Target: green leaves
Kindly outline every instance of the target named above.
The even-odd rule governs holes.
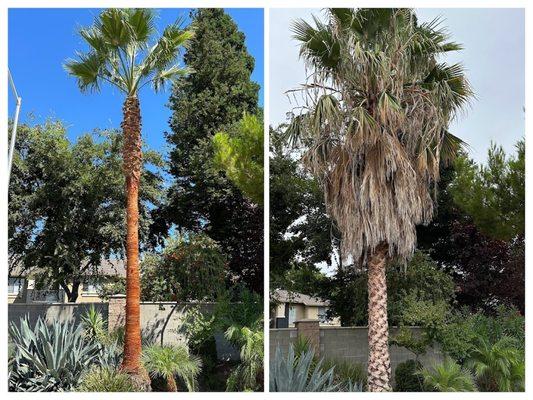
[[[224,286],[224,280],[226,276],[226,256],[222,253],[218,244],[204,235],[187,234],[176,239],[172,238],[168,240],[164,249],[161,253],[155,253],[147,254],[142,263],[141,270],[142,298],[146,301],[189,301],[200,300],[207,301],[215,299]]]
[[[65,286],[69,283],[81,283],[86,274],[97,274],[102,258],[120,258],[124,251],[125,228],[124,180],[122,169],[122,134],[114,131],[104,131],[80,137],[76,143],[70,143],[65,126],[59,122],[49,122],[43,125],[21,126],[15,152],[12,183],[10,189],[9,251],[11,255],[20,259],[19,267],[26,271],[37,270],[40,283],[59,284]],[[141,239],[144,246],[150,220],[149,209],[158,205],[161,200],[162,179],[160,173],[151,169],[144,169],[140,187]],[[161,156],[146,148],[145,163],[161,166]]]
[[[516,155],[508,156],[502,148],[492,144],[489,150],[487,165],[480,165],[465,157],[461,157],[455,162],[456,178],[449,187],[456,204],[472,217],[476,225],[485,233],[498,239],[509,240],[525,233],[525,143],[522,139],[516,145]]]
[[[178,67],[177,60],[181,49],[192,36],[192,32],[183,30],[179,26],[179,21],[165,29],[161,38],[149,50],[151,38],[155,32],[154,13],[152,9],[106,9],[95,20],[93,26],[80,29],[80,35],[90,47],[89,53],[78,53],[77,60],[66,60],[65,67],[68,73],[77,79],[80,90],[98,89],[101,81],[111,84],[129,96],[136,96],[141,87],[151,83],[156,91],[164,88],[166,82],[174,80],[190,71]]]
[[[263,205],[263,187],[264,169],[263,164],[264,130],[262,122],[257,116],[249,115],[245,113],[240,121],[231,129],[229,133],[223,132],[219,132],[213,136],[212,142],[214,149],[214,164],[215,168],[223,170],[228,178],[251,200],[258,205]]]

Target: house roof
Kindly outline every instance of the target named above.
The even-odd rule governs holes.
[[[318,297],[314,297],[293,291],[289,291],[281,289],[277,289],[271,292],[271,298],[275,301],[283,303],[302,304],[309,306],[329,306],[330,302],[327,300],[322,299]]]
[[[101,264],[98,266],[96,275],[92,271],[88,273],[88,276],[94,275],[105,276],[109,276],[126,277],[126,266],[124,261],[120,259],[114,259],[112,260],[102,260]],[[10,277],[26,276],[33,272],[39,272],[35,269],[30,271],[23,269],[19,262],[13,262],[12,263],[10,259],[9,274]]]

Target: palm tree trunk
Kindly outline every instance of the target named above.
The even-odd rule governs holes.
[[[177,384],[175,379],[173,376],[169,376],[167,379],[167,391],[170,392],[177,392],[178,390]]]
[[[126,289],[126,321],[122,369],[127,372],[143,378],[147,377],[146,371],[142,368],[140,363],[141,355],[140,302],[139,240],[138,235],[138,221],[139,217],[138,200],[139,186],[142,160],[141,145],[141,120],[139,102],[136,97],[127,97],[123,106],[123,118],[122,126],[124,139],[123,150],[123,167],[126,183],[126,219],[127,225],[126,248],[127,266]]]
[[[387,292],[386,275],[387,245],[380,245],[373,253],[368,262],[368,293],[369,297],[368,310],[368,341],[369,347],[368,370],[368,391],[375,392],[391,391],[390,378],[391,372],[388,342]]]

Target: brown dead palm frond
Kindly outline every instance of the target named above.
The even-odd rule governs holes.
[[[328,211],[337,224],[343,236],[343,254],[351,254],[354,259],[364,259],[381,243],[388,243],[389,256],[405,259],[411,255],[416,245],[416,225],[428,223],[432,218],[434,201],[432,190],[439,179],[439,168],[442,162],[450,162],[464,143],[448,132],[449,123],[466,106],[473,95],[460,64],[448,65],[436,62],[440,53],[461,49],[459,45],[449,41],[447,32],[439,27],[439,20],[419,25],[413,9],[329,9],[326,23],[315,18],[312,24],[300,20],[293,24],[294,38],[300,42],[300,55],[311,72],[308,80],[301,88],[305,105],[293,117],[287,131],[292,143],[304,149],[303,162],[322,184]]]

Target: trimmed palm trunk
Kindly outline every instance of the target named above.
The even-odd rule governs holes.
[[[124,347],[124,353],[122,369],[129,373],[141,375],[141,348],[140,309],[140,282],[139,259],[139,239],[138,235],[139,217],[139,211],[138,200],[142,157],[141,148],[141,121],[138,97],[126,97],[123,107],[123,118],[122,126],[124,138],[123,151],[123,163],[126,185],[126,215],[127,225],[126,248],[127,265],[126,288],[126,317]]]
[[[170,392],[177,392],[178,390],[177,384],[175,379],[174,376],[170,375],[172,376],[167,377],[167,391]]]
[[[368,370],[368,391],[376,392],[391,391],[390,380],[391,372],[388,342],[387,292],[386,275],[387,246],[381,244],[370,257],[368,264],[368,341],[369,347]]]

